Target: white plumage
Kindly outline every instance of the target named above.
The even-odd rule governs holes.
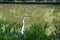
[[[22,27],[20,32],[22,33],[20,34],[24,34],[24,21],[26,17],[30,17],[26,14],[25,13],[22,17]]]

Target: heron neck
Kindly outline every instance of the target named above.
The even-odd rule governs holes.
[[[22,21],[22,22],[24,26],[24,18]]]

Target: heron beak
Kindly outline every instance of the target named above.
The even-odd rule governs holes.
[[[27,16],[30,17],[32,16]]]
[[[31,16],[26,16],[29,18],[31,18]]]
[[[26,16],[26,18],[30,18],[32,16]]]

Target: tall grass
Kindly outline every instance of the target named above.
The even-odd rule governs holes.
[[[55,27],[57,28],[55,32],[56,35],[53,34],[53,33],[49,36],[48,37],[45,33],[46,28],[48,27],[46,23],[44,26],[44,29],[43,29],[41,24],[37,24],[35,23],[31,25],[30,29],[27,29],[25,30],[23,35],[21,34],[19,28],[20,30],[21,24],[19,24],[15,22],[9,23],[11,24],[6,24],[6,22],[2,19],[0,19],[0,40],[60,40],[60,31],[59,33],[60,29],[59,26],[60,28],[60,24],[57,24],[59,25]]]

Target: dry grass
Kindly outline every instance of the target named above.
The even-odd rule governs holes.
[[[2,14],[2,17],[6,19],[7,23],[9,23],[13,21],[15,21],[19,23],[23,23],[21,22],[22,20],[21,19],[22,15],[26,13],[27,14],[31,16],[31,18],[27,18],[25,21],[26,25],[24,26],[29,26],[33,23],[35,22],[38,23],[44,24],[46,22],[50,24],[51,24],[51,23],[55,17],[55,19],[59,19],[58,17],[56,18],[56,13],[59,17],[60,15],[59,16],[60,10],[59,12],[60,7],[59,9],[60,5],[55,6],[57,5],[48,5],[44,4],[46,5],[43,5],[39,4],[41,5],[31,4],[29,5],[25,4],[27,5],[21,4],[0,4],[0,14]],[[58,10],[58,11],[57,12],[57,10]]]

